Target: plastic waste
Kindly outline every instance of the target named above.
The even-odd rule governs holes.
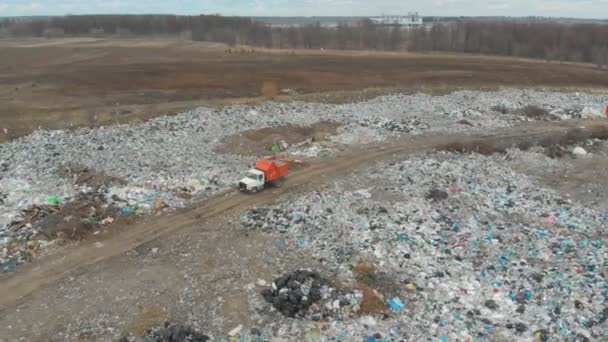
[[[589,153],[583,148],[581,147],[577,147],[573,149],[572,153],[577,156],[585,156]]]
[[[399,312],[403,310],[405,308],[405,304],[402,302],[400,298],[396,297],[390,300],[389,300],[387,304],[390,309],[395,312]]]
[[[56,196],[52,196],[47,199],[47,201],[49,204],[56,205],[60,203],[60,199],[57,197]]]
[[[8,262],[6,262],[2,267],[2,272],[5,273],[9,273],[14,271],[16,267],[16,265],[14,262],[10,261]]]

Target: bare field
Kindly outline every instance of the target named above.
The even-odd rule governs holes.
[[[344,101],[365,96],[357,91],[368,89],[368,97],[397,89],[403,91],[444,92],[463,87],[481,89],[503,86],[589,89],[606,92],[608,72],[588,65],[560,64],[526,60],[489,57],[434,54],[412,54],[355,52],[246,50],[228,53],[225,47],[213,44],[171,40],[121,40],[87,39],[37,40],[0,40],[0,99],[1,141],[24,135],[37,128],[64,128],[128,122],[132,123],[202,105],[215,106],[276,96],[277,90],[290,89],[294,91],[288,97],[319,101]]]

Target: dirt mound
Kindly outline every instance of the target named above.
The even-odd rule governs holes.
[[[114,209],[104,208],[104,200],[102,195],[95,193],[93,194],[84,194],[80,195],[72,201],[63,204],[37,205],[32,206],[23,212],[23,218],[10,224],[11,229],[17,230],[28,225],[36,225],[40,227],[40,234],[44,237],[50,240],[58,237],[62,237],[70,239],[80,239],[92,231],[95,226],[100,226],[104,218],[115,215]]]
[[[560,120],[557,116],[550,114],[548,110],[542,107],[533,105],[528,105],[516,111],[516,114],[524,116],[531,119],[538,120],[553,121]]]
[[[79,185],[86,185],[94,188],[105,187],[112,185],[127,185],[128,182],[119,178],[103,174],[83,165],[75,163],[71,163],[60,169],[58,173],[61,177],[70,179],[70,178],[74,179],[74,182]]]
[[[326,140],[331,136],[337,134],[337,128],[341,125],[334,122],[321,122],[309,127],[288,125],[277,127],[270,127],[254,130],[245,131],[240,134],[227,137],[222,140],[222,146],[215,150],[220,153],[254,156],[259,156],[266,155],[270,152],[277,152],[285,148],[290,145],[301,143],[308,141],[319,141]]]

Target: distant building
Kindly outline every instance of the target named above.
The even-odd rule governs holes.
[[[417,12],[409,12],[407,16],[401,15],[383,15],[379,17],[374,17],[370,18],[374,23],[382,25],[398,25],[408,27],[418,27],[423,25],[423,20]]]

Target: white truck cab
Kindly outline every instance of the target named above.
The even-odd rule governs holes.
[[[264,189],[265,181],[266,183],[264,172],[256,169],[251,169],[244,178],[239,181],[239,189],[242,191],[252,192],[256,192],[260,191]]]

